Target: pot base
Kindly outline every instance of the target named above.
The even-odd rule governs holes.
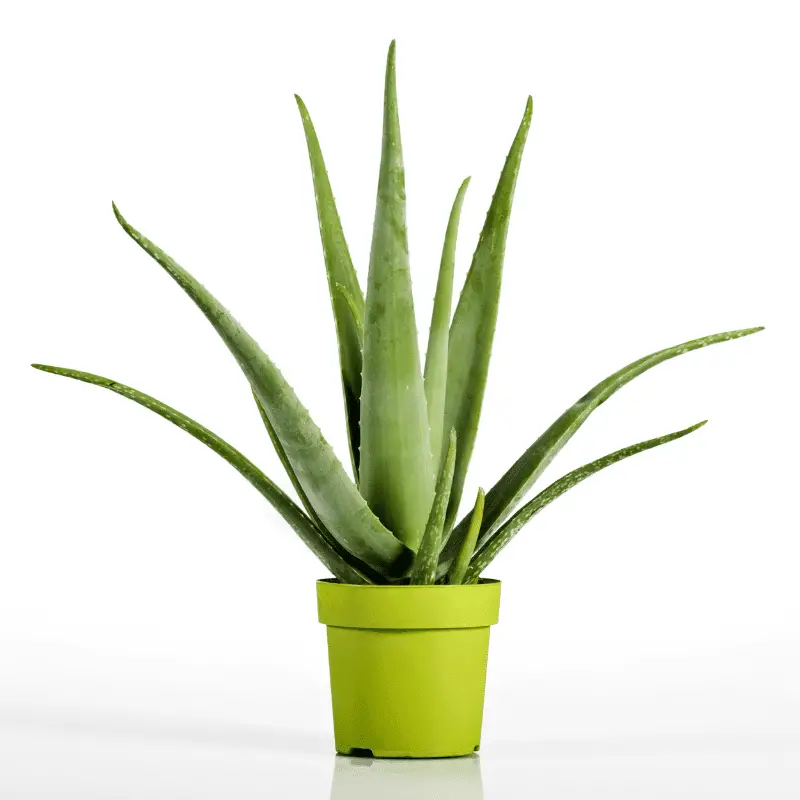
[[[342,749],[337,745],[337,753],[340,755],[360,758],[393,759],[428,758],[430,759],[443,758],[464,758],[472,755],[480,750],[480,744],[474,747],[472,752],[451,754],[443,755],[438,753],[427,755],[402,751],[374,751],[370,749],[354,747],[348,750]]]

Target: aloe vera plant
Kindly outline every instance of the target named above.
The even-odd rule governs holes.
[[[277,366],[212,294],[172,258],[113,210],[122,229],[179,285],[211,323],[241,367],[265,427],[300,502],[295,502],[238,450],[192,419],[134,388],[85,372],[38,364],[34,368],[106,388],[159,414],[220,454],[260,492],[339,581],[354,584],[474,583],[497,555],[535,514],[574,485],[620,460],[688,435],[705,423],[629,446],[564,475],[517,509],[549,463],[598,406],[638,375],[676,356],[763,330],[757,327],[710,335],[650,354],[613,373],[572,405],[527,449],[488,492],[479,491],[474,506],[458,524],[456,520],[478,428],[498,310],[505,246],[513,197],[532,114],[530,97],[504,165],[461,293],[451,318],[456,242],[468,178],[457,191],[446,229],[425,360],[421,363],[410,276],[406,228],[405,185],[395,73],[395,44],[391,44],[386,65],[382,149],[366,296],[354,268],[315,130],[305,103],[296,97],[309,153],[323,253],[337,339],[352,475],[346,470]]]

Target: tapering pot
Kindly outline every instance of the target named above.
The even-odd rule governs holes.
[[[330,675],[336,749],[338,753],[393,758],[464,756],[478,750],[480,746],[490,627],[498,621],[501,582],[486,579],[471,585],[380,586],[343,584],[335,580],[317,581],[319,621],[327,626]]]

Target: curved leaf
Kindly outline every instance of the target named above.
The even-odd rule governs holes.
[[[272,425],[257,396],[254,391],[252,393],[260,416],[275,450],[282,465],[306,511],[309,516],[320,530],[324,532],[324,527],[308,499],[302,486],[301,486]]]
[[[169,256],[127,222],[114,205],[115,215],[126,233],[146,252],[158,262],[195,303],[211,323],[236,359],[260,402],[304,492],[325,527],[347,551],[377,571],[389,575],[404,573],[412,556],[371,511],[307,411],[275,365],[224,307],[197,281]]]
[[[431,506],[434,490],[429,428],[420,362],[409,267],[405,207],[405,185],[395,79],[395,45],[392,41],[387,58],[382,149],[369,272],[365,317],[361,408],[361,456],[359,470],[359,489],[372,510],[389,529],[412,550],[416,551],[422,538]]]
[[[209,430],[180,412],[141,392],[107,378],[84,372],[40,364],[32,364],[35,369],[71,378],[108,389],[141,405],[171,422],[197,439],[221,456],[242,475],[265,497],[319,559],[341,582],[362,584],[371,582],[363,573],[346,561],[342,554],[329,544],[313,523],[289,497],[240,452]]]
[[[416,554],[410,577],[410,583],[418,585],[435,583],[444,525],[455,465],[457,445],[455,432],[451,430],[448,443],[448,449],[438,478],[434,497],[426,527],[419,549]]]
[[[458,436],[459,447],[446,528],[450,529],[457,513],[476,436],[485,389],[496,323],[506,239],[516,180],[532,116],[532,100],[529,96],[522,120],[508,155],[492,200],[450,328],[444,425],[444,431],[454,427]]]
[[[314,510],[296,476],[293,469],[273,428],[254,391],[253,396],[261,418],[278,457],[307,513],[320,533],[334,551],[339,552],[344,560],[367,578],[370,583],[381,584],[388,582],[385,577],[357,559],[341,546],[325,527]]]
[[[457,237],[464,196],[470,181],[468,176],[462,183],[456,195],[448,221],[435,294],[424,371],[424,384],[430,431],[433,472],[437,474],[442,456],[444,430],[443,426],[446,391],[449,334]]]
[[[360,328],[363,328],[364,299],[347,245],[317,135],[305,104],[299,96],[295,95],[304,130],[311,167],[324,258],[339,347],[339,355],[351,456],[355,476],[358,476],[359,456],[359,400],[361,393],[362,356]],[[348,302],[335,292],[336,284],[341,284],[349,296]]]
[[[520,501],[551,461],[592,413],[597,408],[617,391],[636,377],[664,361],[707,346],[735,339],[761,331],[762,326],[706,336],[658,351],[631,363],[599,383],[558,418],[519,458],[487,494],[483,521],[478,545],[479,549]],[[446,565],[454,557],[470,523],[468,516],[457,525],[442,556]]]
[[[706,421],[701,422],[683,430],[626,447],[570,472],[552,484],[536,496],[487,539],[473,557],[465,576],[466,583],[476,580],[488,565],[529,520],[550,503],[571,488],[595,473],[619,461],[647,450],[683,437],[705,425]]]

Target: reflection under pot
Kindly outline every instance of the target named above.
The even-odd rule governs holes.
[[[382,759],[337,755],[335,758],[331,794],[331,800],[406,800],[440,800],[451,797],[460,800],[483,800],[483,791],[480,767],[480,758],[476,755],[464,757],[431,759]]]

